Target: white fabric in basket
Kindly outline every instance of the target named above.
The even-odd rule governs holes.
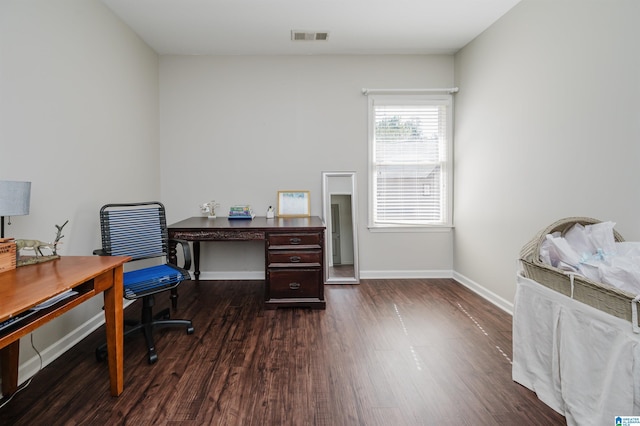
[[[640,242],[615,242],[614,231],[615,222],[603,222],[585,226],[577,223],[562,236],[559,232],[547,235],[545,241],[541,244],[540,257],[543,262],[563,270],[580,274],[594,281],[608,284],[629,292],[633,294],[640,294]]]

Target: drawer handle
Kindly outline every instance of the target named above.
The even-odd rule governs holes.
[[[299,256],[291,256],[290,258],[290,262],[293,263],[299,263],[301,261],[301,257]]]
[[[292,282],[289,284],[289,288],[293,290],[298,290],[300,288],[301,284],[296,282]]]
[[[300,244],[301,242],[301,238],[296,237],[292,237],[291,239],[290,237],[290,244],[294,245],[296,244]]]

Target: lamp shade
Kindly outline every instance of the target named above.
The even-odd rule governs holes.
[[[11,181],[0,181],[0,216],[12,216],[25,215],[29,214],[30,202],[30,194],[31,182]]]

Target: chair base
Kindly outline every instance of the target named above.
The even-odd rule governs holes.
[[[135,324],[132,328],[127,330],[124,334],[125,338],[141,331],[144,336],[147,344],[148,352],[148,363],[153,365],[158,359],[152,332],[156,329],[171,327],[186,327],[186,331],[189,336],[195,332],[191,321],[182,319],[170,319],[170,309],[165,309],[154,316],[152,314],[152,307],[154,303],[153,295],[143,297],[143,305],[141,317],[141,322]],[[96,350],[96,359],[100,362],[105,360],[107,356],[107,343],[100,345]],[[132,325],[129,321],[125,321],[125,324]]]

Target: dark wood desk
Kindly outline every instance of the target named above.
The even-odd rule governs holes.
[[[199,281],[200,271],[200,242],[205,241],[250,241],[265,240],[265,306],[274,307],[306,306],[323,309],[327,306],[324,297],[324,237],[325,225],[320,218],[316,216],[300,218],[280,218],[268,219],[264,217],[256,217],[252,220],[236,219],[229,220],[226,216],[213,219],[205,217],[192,217],[168,226],[169,239],[180,239],[193,242],[194,270],[194,278]],[[176,243],[170,243],[169,262],[176,262]]]
[[[104,293],[104,309],[105,313],[111,395],[117,396],[122,393],[124,384],[123,371],[123,264],[131,258],[123,256],[64,256],[59,259],[43,263],[20,267],[13,270],[0,273],[0,322],[10,318],[70,289],[76,290],[78,294],[40,311],[17,325],[0,332],[0,357],[2,380],[2,392],[5,397],[17,391],[19,359],[19,339],[46,323],[102,292]]]

